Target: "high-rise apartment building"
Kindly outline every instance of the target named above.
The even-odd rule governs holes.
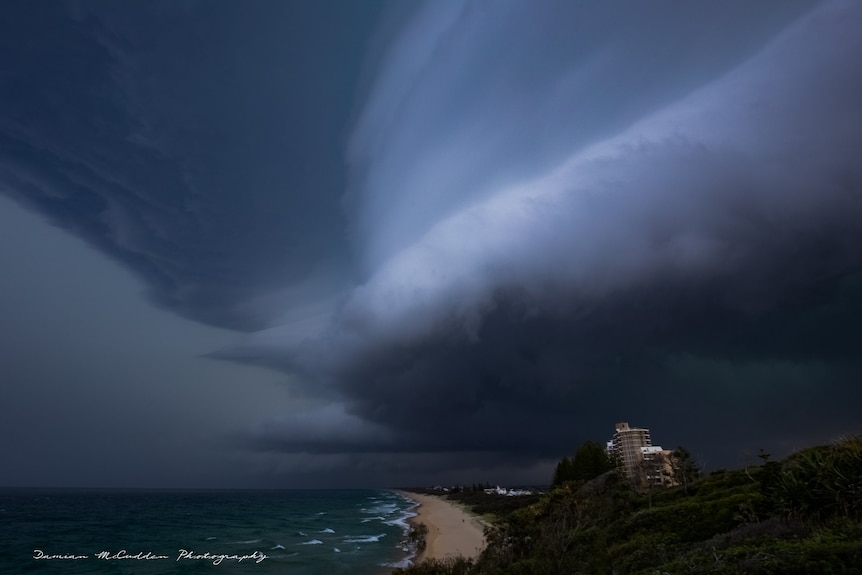
[[[640,489],[675,485],[672,466],[673,456],[672,452],[664,449],[660,446],[653,446],[649,429],[630,427],[627,422],[616,423],[616,430],[612,440],[607,442],[607,450],[609,455],[617,459],[621,464],[627,477],[634,482]]]
[[[643,458],[642,448],[647,448],[652,446],[649,429],[630,427],[627,422],[616,423],[616,430],[612,440],[608,442],[608,454],[617,458],[624,468],[626,476],[630,479],[635,479],[641,475],[640,471]]]

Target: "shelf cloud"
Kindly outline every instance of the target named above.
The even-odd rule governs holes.
[[[862,6],[853,1],[748,3],[463,1],[355,6],[329,2],[266,7],[240,15],[227,1],[167,10],[141,3],[51,6],[52,18],[21,6],[2,24],[14,41],[14,22],[42,31],[8,68],[17,91],[2,95],[0,191],[133,273],[157,309],[237,337],[203,352],[206,361],[274,370],[290,400],[211,429],[206,443],[248,459],[267,481],[310,484],[343,469],[367,484],[463,478],[483,471],[521,482],[542,482],[554,461],[588,439],[603,440],[619,420],[650,428],[657,443],[682,444],[719,466],[734,465],[762,446],[784,452],[858,429],[859,349],[862,301],[862,78],[854,72],[862,58]],[[218,385],[224,401],[261,387]]]

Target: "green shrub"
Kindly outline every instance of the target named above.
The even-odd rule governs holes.
[[[862,519],[862,438],[857,436],[843,439],[830,446],[806,449],[790,457],[784,462],[773,481],[764,488],[764,493],[777,510],[785,516],[821,521],[834,517]]]
[[[784,460],[746,469],[714,473],[687,486],[687,490],[675,488],[638,496],[626,480],[613,471],[588,482],[566,482],[538,498],[530,505],[514,511],[486,531],[487,548],[475,562],[427,562],[399,572],[408,575],[554,575],[566,573],[600,575],[713,574],[786,575],[829,574],[862,575],[862,438],[851,437],[827,446],[805,450]]]

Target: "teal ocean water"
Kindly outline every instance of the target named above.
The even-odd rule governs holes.
[[[380,575],[391,572],[393,566],[404,565],[412,557],[404,542],[407,520],[415,503],[391,491],[357,490],[310,491],[148,491],[96,490],[0,490],[0,574],[9,575],[36,573],[72,575],[82,574],[143,575],[174,573],[241,575],[339,575]]]

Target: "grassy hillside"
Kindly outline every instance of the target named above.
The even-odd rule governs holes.
[[[830,445],[803,450],[784,460],[746,469],[715,472],[686,487],[669,488],[646,495],[636,493],[626,480],[611,472],[589,482],[567,482],[544,495],[537,503],[511,513],[487,532],[489,545],[478,560],[429,561],[402,571],[404,575],[464,574],[479,575],[599,574],[644,575],[669,574],[862,574],[862,437],[851,437]]]

